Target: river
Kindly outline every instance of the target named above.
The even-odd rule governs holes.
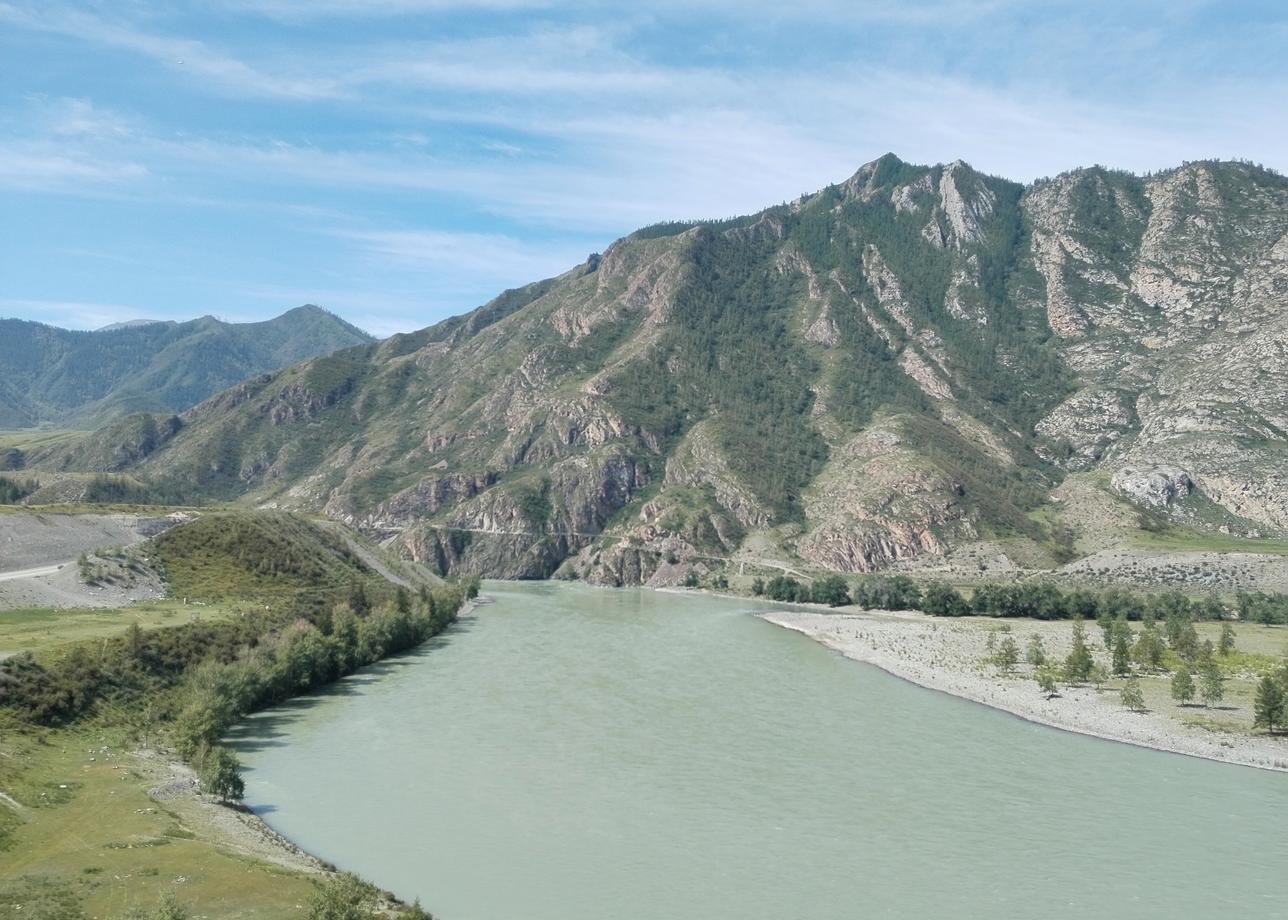
[[[249,719],[234,741],[247,765],[247,802],[300,846],[450,920],[852,920],[856,918],[1149,918],[1288,917],[1288,776],[1217,764],[1064,733],[906,683],[749,615],[752,602],[552,583],[486,583],[487,603],[430,647],[347,679],[328,692]]]

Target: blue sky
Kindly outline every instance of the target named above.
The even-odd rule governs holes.
[[[598,0],[197,0],[0,1],[0,313],[84,329],[135,317],[184,318],[207,313],[238,321],[265,318],[305,302],[318,303],[379,335],[414,329],[475,306],[507,287],[560,272],[634,228],[659,220],[744,214],[839,180],[887,150],[915,163],[964,159],[991,173],[1025,180],[1096,162],[1143,172],[1205,157],[1241,157],[1288,171],[1288,5],[1277,2],[963,0],[602,2]]]

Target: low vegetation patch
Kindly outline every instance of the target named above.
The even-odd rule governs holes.
[[[212,601],[227,598],[279,598],[307,592],[321,595],[348,585],[352,580],[369,578],[373,573],[336,534],[297,515],[274,512],[255,513],[217,512],[204,515],[180,527],[173,528],[153,540],[155,552],[173,596]]]

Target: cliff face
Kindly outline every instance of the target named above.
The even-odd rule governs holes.
[[[979,174],[963,163],[917,168],[888,155],[820,193],[740,220],[647,227],[559,277],[507,293],[468,315],[246,382],[186,412],[176,434],[137,463],[133,472],[211,495],[330,512],[446,570],[533,578],[559,572],[611,583],[667,582],[743,559],[861,572],[997,536],[1023,541],[1039,554],[1059,551],[1059,510],[1049,495],[1068,472],[1092,472],[1119,499],[1199,525],[1249,533],[1288,529],[1285,453],[1288,429],[1288,181],[1239,163],[1197,163],[1145,179],[1093,168],[1024,186]]]

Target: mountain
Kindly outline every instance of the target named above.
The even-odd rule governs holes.
[[[93,332],[73,331],[17,319],[0,319],[0,428],[27,427],[43,423],[86,427],[133,411],[178,412],[252,375],[288,366],[310,357],[373,340],[370,336],[320,308],[305,305],[266,322],[233,325],[208,316],[182,323],[139,320],[116,324]]]
[[[99,327],[96,331],[102,332],[111,331],[139,326],[148,325],[164,322],[165,321],[146,319],[136,319],[112,323]]]
[[[1244,162],[1197,162],[1144,178],[1097,167],[1023,185],[978,173],[964,163],[916,167],[887,154],[838,185],[742,219],[645,227],[562,275],[510,291],[465,316],[248,380],[186,411],[181,425],[128,465],[133,474],[186,492],[332,514],[443,570],[539,578],[556,572],[608,583],[667,583],[733,562],[854,572],[951,560],[962,566],[1055,566],[1118,536],[1174,522],[1239,535],[1283,533],[1288,519],[1288,179]]]

